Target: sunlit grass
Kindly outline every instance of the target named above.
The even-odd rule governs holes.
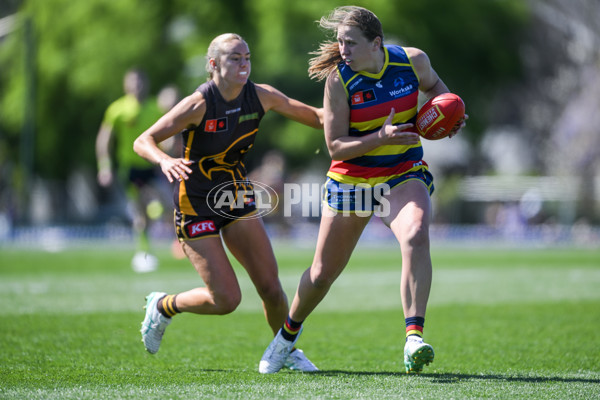
[[[434,284],[424,332],[436,351],[436,361],[419,376],[406,376],[402,368],[403,318],[399,302],[399,254],[394,248],[360,248],[322,305],[308,319],[299,345],[322,370],[316,374],[302,374],[286,371],[266,377],[257,373],[258,360],[271,339],[258,298],[244,271],[237,267],[244,298],[237,312],[223,317],[179,315],[168,329],[160,352],[153,357],[143,350],[139,334],[144,294],[156,289],[175,293],[201,284],[189,262],[172,260],[166,250],[159,254],[162,266],[157,272],[141,275],[131,272],[128,251],[103,248],[73,250],[56,253],[0,249],[0,298],[2,302],[0,330],[0,398],[28,399],[209,398],[261,399],[268,398],[325,398],[354,399],[417,398],[592,398],[600,396],[600,290],[600,251],[588,250],[434,250]],[[291,298],[302,271],[311,263],[312,251],[276,246],[283,284]]]

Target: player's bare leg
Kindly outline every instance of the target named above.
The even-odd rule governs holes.
[[[275,335],[281,326],[287,315],[288,309],[287,298],[278,277],[278,268],[272,248],[261,219],[245,219],[231,224],[222,230],[224,240],[230,251],[246,269],[262,300],[266,319]],[[294,349],[292,345],[284,361],[284,366],[293,370],[305,372],[311,372],[319,369],[308,359],[300,349]]]
[[[429,194],[425,185],[418,181],[408,181],[392,189],[388,199],[390,203],[390,215],[381,219],[391,228],[401,246],[402,260],[401,294],[404,314],[407,321],[407,341],[405,345],[404,361],[407,372],[421,372],[423,366],[429,364],[434,358],[433,348],[422,341],[422,332],[432,278],[432,266],[430,254],[429,227],[431,216],[431,206]],[[423,321],[410,328],[408,321]]]
[[[316,249],[312,265],[303,274],[290,308],[290,317],[296,321],[304,321],[323,299],[334,282],[346,266],[357,243],[370,217],[360,217],[353,213],[337,213],[326,206],[323,208]]]
[[[228,248],[234,256],[247,271],[263,303],[263,307],[266,319],[274,334],[278,331],[287,314],[288,308],[287,298],[279,280],[277,263],[268,237],[261,219],[246,219],[237,221],[222,229],[223,238]]]
[[[404,313],[406,317],[418,315],[425,316],[432,278],[432,265],[430,255],[429,230],[431,211],[431,206],[429,194],[425,185],[418,181],[408,181],[392,189],[393,190],[387,197],[390,202],[390,214],[381,218],[391,229],[400,244],[402,259],[401,293]]]
[[[182,248],[204,282],[206,286],[196,288],[177,294],[177,306],[181,312],[189,312],[199,314],[209,314],[220,315],[227,314],[235,310],[241,301],[241,292],[237,278],[223,246],[220,237],[208,237],[202,239],[182,242]]]
[[[357,242],[364,228],[369,221],[369,217],[360,217],[355,214],[347,214],[337,213],[324,206],[322,215],[317,247],[312,266],[304,272],[301,279],[290,310],[290,316],[292,320],[299,323],[304,321],[325,296],[332,284],[344,269]],[[259,364],[259,372],[264,374],[277,372],[286,365],[285,360],[292,355],[291,350],[298,339],[302,328],[300,326],[294,340],[290,341],[283,336],[281,329],[264,353]]]
[[[189,312],[199,314],[209,314],[220,315],[227,314],[235,310],[241,301],[241,291],[236,277],[222,244],[220,237],[206,237],[192,241],[186,241],[182,242],[182,248],[206,285],[205,287],[199,287],[174,295],[169,295],[163,292],[153,292],[147,297],[146,314],[141,330],[143,342],[148,352],[153,354],[158,351],[166,328],[171,322],[174,315],[181,312]]]

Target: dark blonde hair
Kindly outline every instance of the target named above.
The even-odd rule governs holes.
[[[374,38],[380,37],[383,45],[383,39],[384,37],[381,23],[375,14],[365,8],[354,6],[343,6],[335,9],[330,13],[328,17],[322,17],[319,22],[320,27],[327,31],[332,32],[332,36],[337,35],[338,26],[349,26],[358,27],[366,38],[370,41],[376,40]],[[324,80],[336,67],[338,63],[343,60],[339,52],[339,46],[337,40],[327,40],[321,43],[318,50],[310,53],[315,55],[316,57],[310,59],[308,72],[311,79]]]
[[[223,53],[223,45],[228,42],[238,40],[246,44],[247,45],[246,41],[239,35],[235,33],[226,33],[218,36],[213,39],[210,44],[207,51],[206,62],[206,70],[209,75],[208,80],[212,80],[214,70],[209,61],[212,59],[218,60]]]

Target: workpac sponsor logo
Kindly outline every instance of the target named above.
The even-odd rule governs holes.
[[[409,86],[401,87],[401,88],[389,91],[390,96],[393,97],[398,97],[405,94],[409,92],[412,92],[414,87],[413,86],[412,84],[407,85]]]
[[[231,219],[253,219],[262,217],[267,215],[275,210],[279,202],[279,198],[275,190],[268,185],[259,182],[241,181],[229,181],[220,184],[211,189],[207,197],[207,205],[214,213],[223,217]],[[256,213],[240,217],[239,212],[248,206],[256,206]]]

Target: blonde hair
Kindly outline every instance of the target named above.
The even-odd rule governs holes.
[[[337,35],[338,26],[351,26],[358,27],[369,41],[373,41],[377,37],[381,37],[382,47],[384,37],[381,23],[375,14],[365,8],[354,6],[343,6],[335,9],[330,13],[328,17],[322,17],[319,22],[319,26],[325,30],[332,32],[332,36]],[[339,50],[339,46],[337,40],[327,40],[321,43],[318,50],[310,53],[317,57],[310,58],[308,72],[310,78],[320,81],[326,79],[330,74],[342,60]]]
[[[211,59],[218,60],[223,53],[224,44],[236,40],[238,40],[242,42],[247,45],[246,41],[239,35],[234,33],[226,33],[218,36],[213,39],[210,44],[207,51],[206,60],[206,70],[209,75],[208,80],[212,80],[213,78],[214,69],[210,62]]]

